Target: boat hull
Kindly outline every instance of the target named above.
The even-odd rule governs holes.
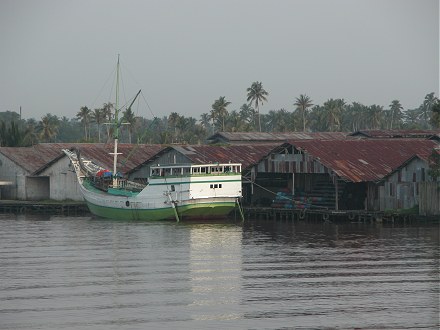
[[[91,213],[99,217],[126,220],[142,220],[146,221],[169,220],[176,220],[176,215],[174,209],[171,207],[156,209],[115,208],[94,204],[86,200],[89,209]],[[236,202],[233,200],[230,201],[214,202],[203,203],[205,202],[196,202],[179,206],[176,208],[179,220],[198,219],[211,219],[226,218],[231,211],[236,207]]]
[[[91,213],[100,217],[115,219],[156,221],[161,220],[211,219],[225,218],[238,206],[237,202],[241,195],[241,164],[227,163],[228,164],[178,165],[174,164],[166,166],[160,165],[151,168],[151,175],[148,179],[148,183],[144,185],[124,179],[113,178],[112,184],[94,172],[100,173],[102,168],[89,161],[83,159],[72,151],[65,149],[63,150],[70,159],[77,175],[79,187]]]

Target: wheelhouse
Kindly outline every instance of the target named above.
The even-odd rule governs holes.
[[[181,165],[183,164],[175,165],[162,165],[152,166],[150,169],[150,177],[167,177],[209,175],[236,175],[241,174],[241,164],[235,163],[219,164],[215,163],[213,164],[193,165],[189,164]]]

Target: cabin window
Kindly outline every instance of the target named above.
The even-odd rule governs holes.
[[[175,186],[173,185],[171,185],[171,191],[174,192],[175,190]]]
[[[219,184],[219,188],[222,188],[222,184]]]

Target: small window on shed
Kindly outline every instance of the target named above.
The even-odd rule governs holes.
[[[390,182],[389,185],[389,196],[392,196],[390,197],[394,196],[394,187],[393,183]]]

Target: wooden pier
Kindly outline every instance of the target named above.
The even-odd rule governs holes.
[[[26,201],[4,200],[0,200],[0,213],[13,214],[47,214],[66,215],[70,216],[90,214],[85,202],[61,202],[49,201],[45,202],[41,201]]]
[[[321,222],[356,222],[360,223],[379,222],[402,222],[402,223],[422,220],[429,221],[434,220],[427,217],[422,217],[416,214],[403,214],[396,212],[371,211],[361,210],[342,210],[302,209],[290,209],[263,207],[243,207],[243,212],[246,219],[259,219],[277,221],[298,221]]]

